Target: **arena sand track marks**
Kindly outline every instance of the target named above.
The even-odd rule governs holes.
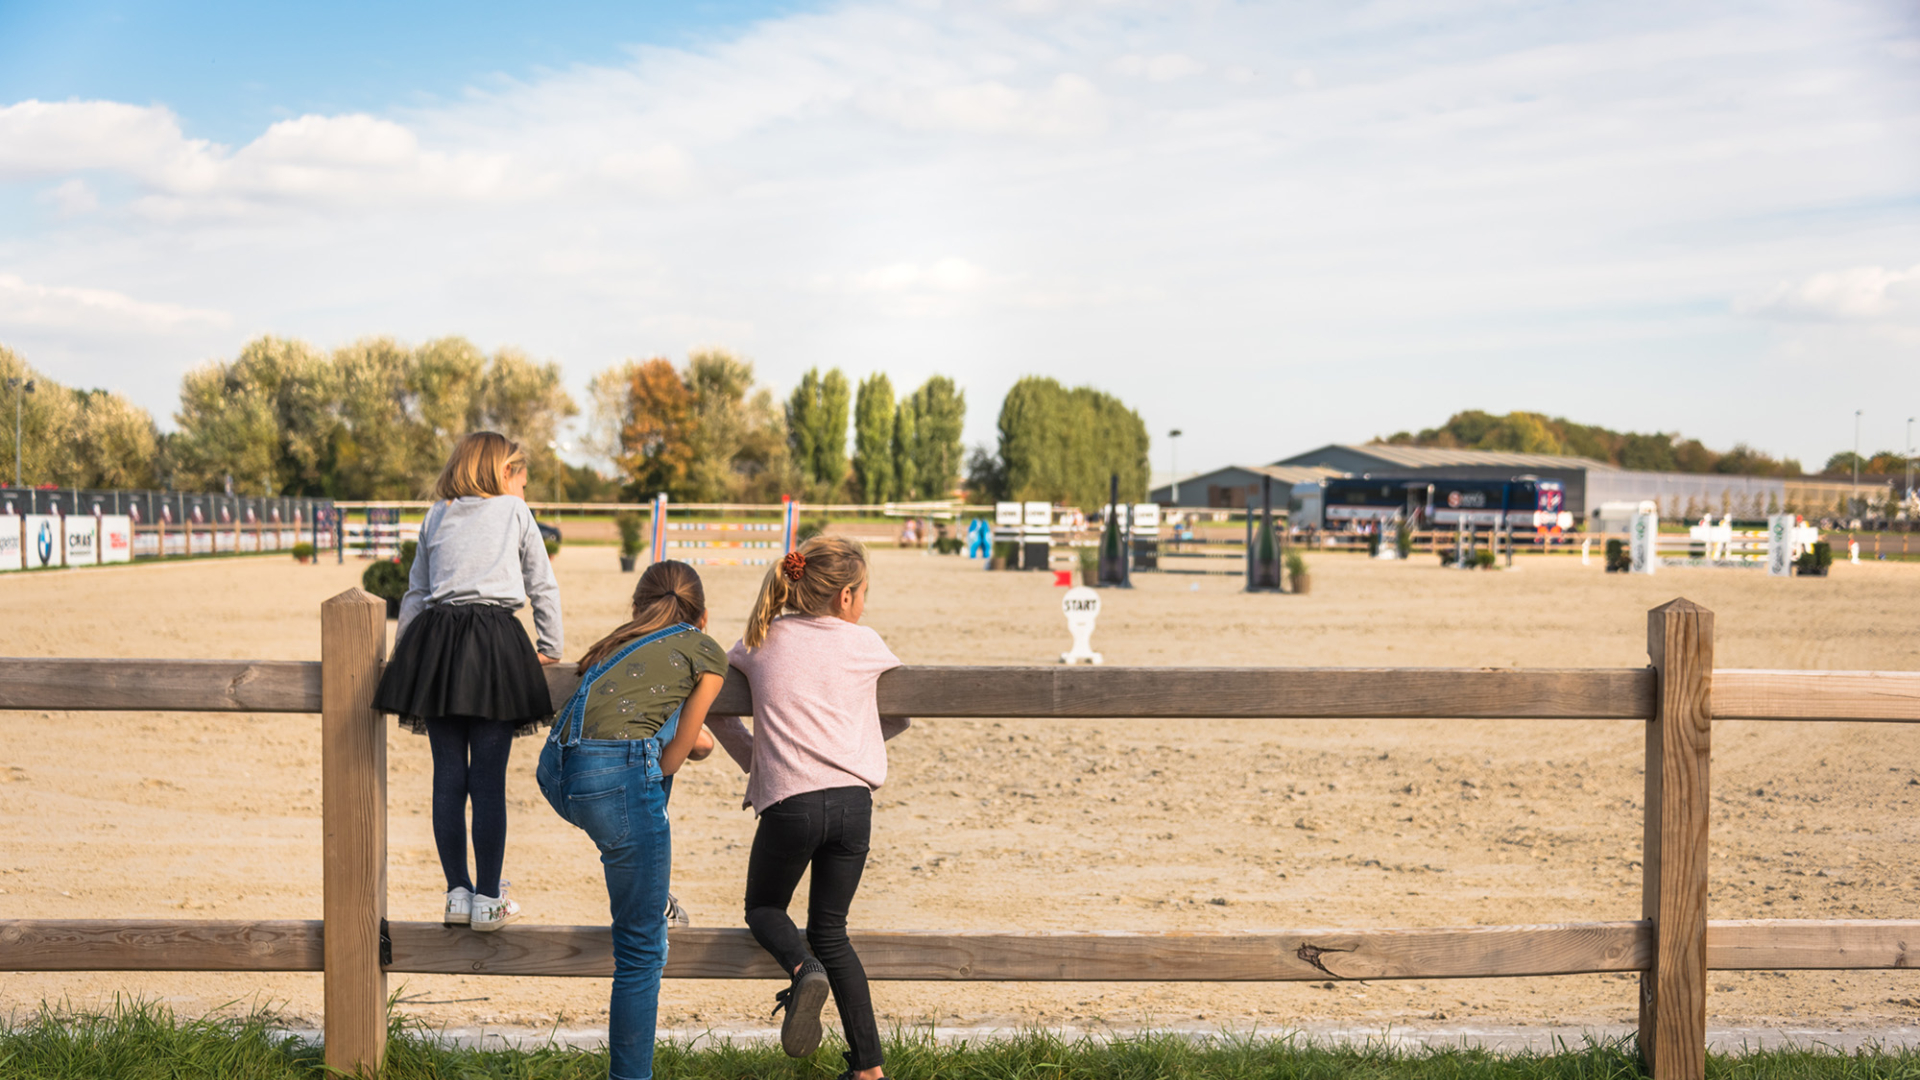
[[[892,744],[892,781],[881,791],[874,857],[854,918],[865,927],[981,930],[1180,929],[1467,925],[1634,918],[1639,908],[1640,731],[1633,724],[1484,721],[928,721]],[[1311,596],[1243,596],[1223,585],[1154,578],[1108,597],[1094,643],[1114,664],[1611,667],[1644,665],[1646,611],[1682,593],[1716,612],[1716,664],[1736,668],[1913,669],[1920,665],[1920,566],[1837,567],[1832,579],[1782,581],[1743,571],[1673,570],[1638,579],[1523,556],[1515,571],[1482,575],[1324,555]],[[0,713],[0,910],[26,918],[312,918],[320,914],[319,749],[317,717],[127,713]],[[1910,918],[1920,898],[1910,856],[1920,835],[1920,731],[1891,725],[1751,722],[1716,725],[1711,918]],[[318,659],[320,602],[357,582],[361,566],[253,559],[0,577],[0,601],[24,615],[0,632],[0,651],[10,655]],[[1399,984],[880,986],[880,1008],[899,1022],[1282,1024],[1294,1021],[1632,1022],[1635,976]],[[1056,657],[1068,637],[1046,575],[984,573],[958,559],[877,551],[869,621],[911,663],[1032,664]],[[702,926],[735,925],[751,816],[738,808],[743,779],[720,757],[684,773],[675,795],[676,890]],[[1709,1007],[1715,1025],[1825,1019],[1870,1026],[1912,1017],[1920,989],[1912,973],[1715,973]],[[605,919],[593,847],[549,812],[532,784],[533,743],[521,743],[513,761],[508,875],[534,921],[569,925]],[[273,1003],[309,1019],[319,1012],[318,975],[8,975],[0,1008],[31,1007],[44,997],[98,1003],[123,990],[167,997],[188,1014],[232,1001]],[[392,980],[410,1015],[447,1023],[593,1024],[606,1006],[598,981],[411,976]],[[429,765],[422,740],[389,734],[391,918],[430,919],[441,888],[426,811]],[[609,549],[564,549],[557,560],[573,657],[618,617],[632,586]],[[774,985],[678,981],[667,984],[662,1020],[677,1027],[762,1023]],[[706,568],[716,637],[737,636],[759,576],[751,568]]]

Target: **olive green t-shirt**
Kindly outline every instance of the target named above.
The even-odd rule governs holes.
[[[690,630],[653,642],[628,654],[590,686],[582,728],[583,738],[607,740],[653,738],[676,708],[692,693],[701,675],[711,673],[724,677],[730,668],[724,651],[712,638],[698,631]]]

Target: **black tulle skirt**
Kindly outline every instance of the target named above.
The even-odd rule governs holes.
[[[386,667],[375,697],[375,707],[398,716],[403,726],[424,735],[426,720],[450,717],[474,718],[515,722],[517,735],[533,734],[552,719],[554,710],[542,667],[524,629],[509,607],[477,603],[427,607],[410,622]]]

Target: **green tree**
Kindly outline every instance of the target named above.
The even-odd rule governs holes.
[[[962,434],[966,410],[965,396],[951,379],[944,376],[932,376],[903,401],[903,410],[912,413],[912,451],[914,483],[921,498],[936,499],[945,498],[959,482],[963,466]]]
[[[18,354],[0,345],[0,403],[6,415],[10,445],[13,441],[11,428],[18,410],[21,481],[27,485],[50,484],[67,487],[148,487],[157,481],[159,437],[149,414],[107,390],[76,390],[63,386],[31,368]],[[0,473],[8,484],[14,479],[10,459]],[[8,387],[4,380],[20,380],[21,386]],[[28,394],[23,383],[33,381],[35,390]],[[11,459],[13,447],[9,445],[5,457]]]
[[[563,492],[563,469],[556,447],[559,424],[578,413],[577,406],[563,387],[558,363],[533,361],[517,349],[499,349],[487,364],[483,378],[478,382],[477,407],[469,406],[470,421],[465,430],[483,429],[497,431],[521,444],[529,462],[529,498],[550,498]],[[461,388],[449,387],[444,403],[434,403],[449,416],[458,405]],[[443,462],[452,445],[449,439],[436,456]],[[423,397],[421,408],[423,422],[429,404]]]
[[[847,478],[848,462],[846,447],[851,393],[845,375],[836,368],[822,376],[816,367],[805,374],[786,403],[785,418],[794,464],[817,500],[830,501],[834,499]]]
[[[916,416],[909,401],[902,401],[895,410],[890,451],[893,480],[892,499],[904,501],[916,500],[923,497],[918,483],[916,451]]]
[[[662,492],[674,498],[683,498],[692,461],[693,399],[684,381],[668,359],[655,358],[639,363],[627,362],[626,411],[620,423],[618,465],[627,479],[628,493],[640,501]]]
[[[1003,471],[1002,487],[1006,497],[1018,500],[1046,500],[1092,509],[1107,502],[1109,475],[1119,475],[1121,499],[1132,502],[1146,497],[1149,441],[1143,420],[1117,398],[1087,386],[1068,390],[1053,379],[1029,376],[1017,382],[1004,399],[999,419],[999,470]]]
[[[894,473],[892,467],[893,438],[896,403],[890,381],[884,373],[878,373],[860,382],[855,408],[854,429],[855,450],[852,462],[859,502],[871,504],[886,502],[894,491]]]

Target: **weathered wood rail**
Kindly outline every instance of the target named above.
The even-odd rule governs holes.
[[[870,977],[885,980],[1064,981],[1294,981],[1505,977],[1641,971],[1640,1040],[1657,1078],[1703,1077],[1708,970],[1891,969],[1920,967],[1920,920],[1706,920],[1710,738],[1713,720],[1920,722],[1920,673],[1713,670],[1712,613],[1681,599],[1649,612],[1649,667],[1595,670],[1514,669],[903,667],[879,683],[881,711],[925,717],[1008,718],[1497,719],[1640,722],[1645,728],[1647,766],[1641,919],[1609,922],[1409,929],[1309,929],[1219,933],[866,931],[853,934]],[[0,971],[324,971],[327,1063],[343,1070],[378,1069],[384,1054],[388,972],[608,977],[613,965],[606,927],[516,926],[485,936],[428,923],[386,921],[386,731],[370,700],[384,660],[383,603],[356,589],[323,604],[321,662],[0,658],[0,710],[321,713],[325,893],[321,920],[0,920]],[[666,975],[687,978],[778,978],[779,972],[743,929],[676,929]],[[715,709],[750,713],[750,686],[735,672]],[[547,672],[557,701],[578,681],[571,664]]]

